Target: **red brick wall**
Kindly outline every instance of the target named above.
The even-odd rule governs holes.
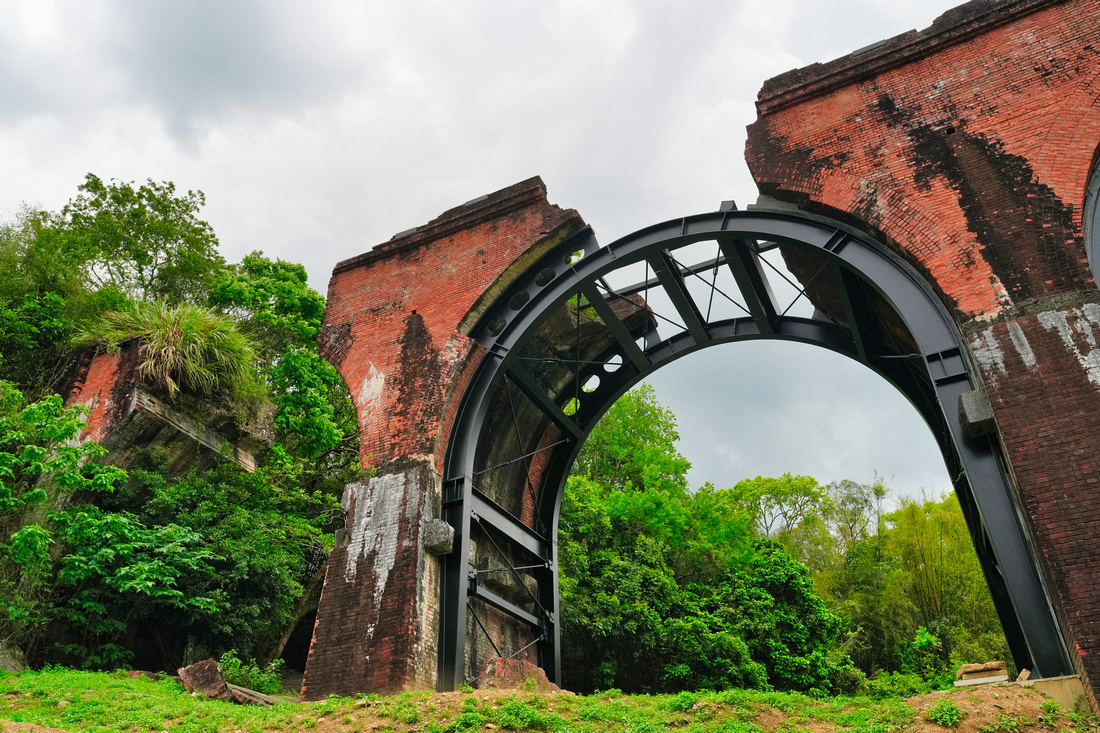
[[[542,180],[533,178],[447,212],[430,223],[336,266],[330,283],[325,323],[320,338],[322,353],[337,367],[350,389],[358,411],[363,465],[374,472],[368,482],[349,486],[344,498],[348,516],[344,542],[332,554],[319,609],[303,692],[307,700],[331,694],[435,687],[440,560],[424,551],[419,540],[422,523],[440,514],[442,461],[460,397],[483,352],[466,334],[487,301],[530,260],[584,225],[577,213],[548,204]]]
[[[133,409],[136,396],[137,370],[139,355],[138,343],[132,342],[122,346],[118,351],[96,354],[80,371],[66,400],[66,404],[82,404],[88,408],[87,425],[80,435],[80,440],[103,441]]]
[[[962,321],[1091,284],[1080,232],[1081,207],[1089,171],[1100,135],[1100,22],[1100,1],[969,2],[923,33],[897,37],[875,51],[780,76],[766,83],[758,102],[761,117],[751,126],[746,155],[760,189],[828,211],[847,213],[885,235],[931,276],[949,305],[958,308]],[[890,65],[908,53],[917,54],[909,62]],[[950,46],[951,31],[966,38]]]
[[[925,31],[905,33],[863,53],[789,72],[765,83],[758,100],[759,119],[750,127],[746,158],[762,192],[853,223],[891,245],[926,275],[966,335],[992,401],[1007,457],[1042,556],[1078,670],[1093,682],[1100,681],[1100,477],[1095,457],[1100,453],[1100,352],[1095,351],[1100,320],[1099,294],[1089,271],[1081,229],[1081,210],[1100,134],[1100,0],[977,0],[948,12]]]
[[[325,323],[321,337],[322,351],[342,374],[356,403],[361,426],[361,453],[365,466],[376,466],[411,457],[435,455],[439,444],[447,438],[438,431],[445,396],[462,371],[475,343],[458,331],[467,312],[512,263],[541,240],[578,229],[581,223],[577,213],[546,203],[542,180],[532,179],[490,195],[486,200],[452,210],[415,232],[378,246],[365,254],[338,264],[330,282]]]
[[[1035,524],[1035,532],[1056,600],[1062,611],[1064,632],[1069,639],[1074,667],[1092,681],[1100,679],[1096,657],[1100,652],[1100,564],[1096,560],[1100,542],[1100,432],[1097,428],[1097,403],[1100,386],[1100,293],[1089,301],[996,324],[967,334],[972,352],[978,360],[1026,510]]]

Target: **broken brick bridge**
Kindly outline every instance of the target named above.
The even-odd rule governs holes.
[[[556,524],[565,476],[588,431],[618,396],[662,364],[714,344],[750,339],[786,339],[828,348],[858,360],[893,383],[922,414],[939,443],[1017,665],[1045,677],[1079,673],[1089,691],[1100,682],[1100,317],[1096,159],[1100,137],[1100,0],[977,0],[947,12],[922,32],[910,31],[834,61],[788,72],[763,84],[745,155],[763,198],[743,212],[727,201],[716,211],[658,224],[602,247],[577,212],[550,204],[538,177],[474,200],[334,267],[321,349],[344,377],[358,408],[363,462],[371,474],[345,491],[346,524],[330,557],[303,689],[305,698],[405,688],[450,689],[476,679],[482,660],[497,656],[529,658],[559,680]],[[808,313],[775,297],[779,257]]]

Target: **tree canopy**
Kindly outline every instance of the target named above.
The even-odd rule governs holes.
[[[104,181],[90,173],[74,198],[58,213],[27,210],[0,232],[0,366],[9,381],[0,383],[0,512],[6,541],[0,548],[0,596],[6,615],[2,639],[27,653],[32,662],[58,661],[92,667],[112,667],[132,661],[138,649],[155,649],[156,662],[170,669],[196,656],[236,649],[244,654],[276,659],[319,585],[319,575],[339,518],[336,497],[359,472],[354,410],[343,382],[317,351],[316,337],[324,312],[324,298],[308,286],[304,267],[253,252],[235,265],[223,261],[212,227],[201,218],[202,192],[179,192],[172,183]],[[232,414],[242,432],[268,414],[275,442],[253,474],[225,462],[182,475],[171,474],[153,446],[130,453],[127,472],[99,463],[108,459],[96,444],[72,442],[81,423],[80,408],[62,408],[57,391],[80,348],[114,349],[131,340],[139,344],[138,375],[147,386],[186,412],[205,400]]]

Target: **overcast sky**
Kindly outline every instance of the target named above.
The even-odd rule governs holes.
[[[206,218],[219,234],[224,255],[234,261],[253,249],[307,265],[313,286],[324,292],[333,265],[472,198],[537,174],[546,182],[551,202],[580,211],[604,243],[658,221],[715,209],[724,198],[750,204],[757,196],[743,159],[745,126],[755,119],[754,96],[765,79],[792,68],[835,57],[909,29],[927,27],[953,0],[714,0],[666,2],[621,0],[274,1],[270,0],[0,0],[0,216],[13,216],[24,202],[50,210],[62,207],[89,171],[103,178],[168,180],[207,193]],[[760,343],[717,347],[654,374],[658,396],[679,415],[683,451],[695,464],[691,479],[726,486],[746,477],[791,472],[868,481],[876,469],[904,492],[947,490],[947,475],[927,429],[902,397],[862,366],[812,347]]]

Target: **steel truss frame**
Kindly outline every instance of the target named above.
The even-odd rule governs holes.
[[[991,436],[971,437],[962,429],[957,410],[959,396],[977,386],[976,373],[960,334],[927,282],[889,248],[835,221],[797,211],[756,209],[742,212],[726,201],[718,212],[693,216],[645,228],[602,248],[587,227],[545,255],[507,288],[473,330],[486,353],[465,393],[451,435],[444,474],[444,517],[455,529],[454,551],[443,559],[438,689],[452,690],[467,681],[465,673],[467,618],[474,597],[530,629],[533,641],[519,649],[500,649],[478,616],[472,616],[499,655],[512,656],[536,645],[539,663],[552,681],[561,682],[556,527],[567,473],[590,429],[619,396],[659,366],[711,345],[751,339],[782,339],[821,346],[858,360],[894,384],[925,418],[941,448],[1016,665],[1045,677],[1071,673],[1070,662],[1022,514],[996,442]],[[507,390],[512,419],[516,419],[515,394],[529,401],[552,428],[554,441],[508,458],[507,464],[522,462],[527,472],[515,492],[528,490],[535,453],[543,463],[533,519],[525,523],[479,490],[487,441],[500,440],[499,425],[492,429],[491,405]],[[828,265],[817,273],[839,297],[842,313],[810,319],[786,315],[774,298],[760,254],[778,245],[810,248]],[[597,358],[581,360],[579,350],[566,387],[541,384],[520,354],[551,315],[571,309],[579,330],[582,317],[606,327],[611,339]],[[739,291],[745,316],[711,322],[686,287],[686,280],[717,267],[729,267]],[[656,321],[646,302],[642,307],[644,327],[630,327],[614,313],[615,300],[634,297],[660,285],[684,327],[668,339],[654,337]],[[682,264],[675,255],[680,247],[707,240],[717,242],[718,258],[695,265]],[[646,281],[615,291],[606,282],[607,275],[638,262],[648,263]],[[503,564],[491,569],[471,567],[471,537],[487,538]],[[521,598],[504,598],[481,582],[487,572],[514,577]],[[888,317],[900,318],[912,339],[908,348],[889,336]],[[579,390],[596,373],[600,384],[592,393]],[[622,363],[610,374],[605,363]]]

